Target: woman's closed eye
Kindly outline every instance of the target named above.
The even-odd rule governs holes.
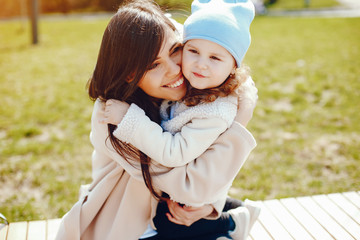
[[[183,48],[181,44],[180,44],[175,47],[173,49],[170,55],[176,54],[177,53],[183,49],[181,48]]]
[[[149,68],[147,69],[150,70],[154,69],[160,65],[161,64],[156,62],[152,64],[151,64]]]

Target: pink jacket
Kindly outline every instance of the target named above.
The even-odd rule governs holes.
[[[157,204],[143,182],[139,162],[133,161],[131,165],[115,151],[107,139],[108,132],[106,124],[100,124],[98,120],[102,113],[102,104],[98,99],[95,103],[92,118],[92,130],[90,136],[91,142],[94,147],[92,159],[93,168],[92,173],[93,180],[87,194],[81,198],[63,218],[56,239],[61,240],[84,239],[88,240],[97,239],[101,240],[112,239],[137,240],[144,232],[155,213]],[[176,201],[196,204],[215,202],[230,187],[229,183],[234,179],[241,167],[256,144],[251,134],[242,126],[235,122],[225,133],[221,135],[209,149],[197,159],[182,167],[168,168],[156,164],[151,169],[157,173],[153,177],[153,185],[172,196]],[[222,211],[223,202],[213,204],[218,214]],[[227,159],[227,164],[223,164],[224,159]],[[219,217],[215,214],[212,218]]]

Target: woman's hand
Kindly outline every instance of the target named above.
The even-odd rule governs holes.
[[[169,220],[170,221],[177,224],[182,225],[189,226],[193,224],[195,222],[202,218],[209,216],[214,210],[213,206],[209,205],[205,205],[201,207],[192,207],[180,206],[179,203],[175,202],[171,200],[167,200],[167,204],[170,211],[171,212],[166,214]]]
[[[244,86],[246,90],[239,96],[238,109],[237,116],[236,114],[235,120],[241,124],[246,127],[248,123],[251,119],[252,118],[254,109],[255,109],[258,97],[258,90],[256,87],[254,82],[251,77],[249,77],[244,84],[246,86]]]
[[[126,103],[118,100],[110,99],[111,100],[107,100],[105,105],[103,118],[100,118],[99,121],[100,123],[118,125],[121,121],[126,113],[130,105]]]

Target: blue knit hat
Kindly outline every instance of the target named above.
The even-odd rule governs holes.
[[[238,67],[240,67],[242,61],[250,45],[251,39],[249,28],[255,14],[254,6],[251,0],[194,0],[191,7],[192,9],[192,14],[187,19],[184,24],[183,42],[193,39],[205,39],[217,43],[229,51],[236,61]]]

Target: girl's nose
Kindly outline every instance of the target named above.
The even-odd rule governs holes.
[[[199,58],[197,62],[197,67],[202,70],[205,70],[209,67],[208,66],[206,62],[203,58]]]

